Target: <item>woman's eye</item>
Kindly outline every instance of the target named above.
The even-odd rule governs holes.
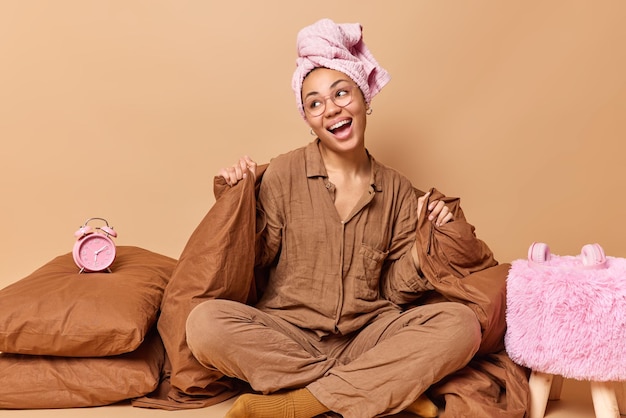
[[[309,109],[314,109],[320,106],[321,105],[321,101],[319,100],[313,100],[309,101],[308,105],[307,105]]]
[[[348,91],[344,89],[341,89],[336,91],[335,97],[342,97],[348,94]]]

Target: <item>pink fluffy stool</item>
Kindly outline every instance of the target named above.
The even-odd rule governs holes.
[[[505,342],[507,353],[514,362],[531,369],[530,386],[530,418],[540,418],[544,416],[548,400],[559,399],[563,378],[589,381],[596,418],[619,418],[621,413],[626,414],[626,259],[605,256],[603,249],[597,244],[585,245],[579,256],[562,256],[552,255],[547,245],[542,243],[534,243],[529,247],[528,260],[513,260],[507,279],[507,327]]]

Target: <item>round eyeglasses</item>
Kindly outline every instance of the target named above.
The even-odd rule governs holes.
[[[326,107],[326,103],[329,98],[337,106],[342,108],[350,104],[353,98],[353,94],[354,86],[343,86],[334,89],[329,96],[322,96],[318,94],[305,97],[304,105],[304,109],[310,116],[314,117],[322,115],[324,112]]]

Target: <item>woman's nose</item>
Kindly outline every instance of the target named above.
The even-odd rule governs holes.
[[[332,115],[337,113],[341,111],[341,107],[335,104],[331,97],[327,97],[326,99],[325,97],[325,111],[324,113],[328,115]]]

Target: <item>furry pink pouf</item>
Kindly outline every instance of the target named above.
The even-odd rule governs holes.
[[[505,337],[506,350],[513,361],[532,370],[579,380],[602,381],[626,381],[626,259],[606,256],[606,267],[601,269],[582,269],[580,256],[561,256],[551,255],[549,265],[538,268],[527,260],[513,260],[507,279],[507,331]]]

